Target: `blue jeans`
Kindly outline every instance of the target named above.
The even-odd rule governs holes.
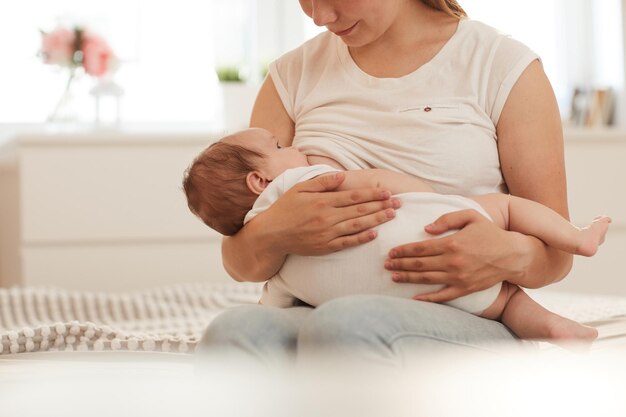
[[[476,316],[448,306],[394,297],[374,295],[358,295],[335,299],[314,309],[310,307],[297,307],[282,309],[258,305],[243,306],[224,312],[210,324],[198,346],[199,354],[223,353],[238,360],[260,361],[271,366],[291,363],[295,360],[306,361],[310,358],[335,358],[343,361],[384,364],[394,366],[403,366],[409,362],[410,358],[444,350],[471,350],[475,352],[497,352],[500,345],[519,346],[519,340],[501,323]]]

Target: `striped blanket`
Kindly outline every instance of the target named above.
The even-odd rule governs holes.
[[[208,323],[224,309],[246,303],[256,303],[261,293],[258,284],[199,284],[183,284],[135,292],[115,293],[72,291],[54,288],[20,288],[0,289],[0,354],[41,351],[135,350],[173,352],[191,352]]]
[[[56,288],[20,288],[0,289],[0,354],[47,351],[98,351],[121,350],[189,353],[193,351],[203,331],[211,320],[226,308],[248,303],[256,303],[260,296],[261,288],[258,284],[233,283],[224,284],[198,283],[182,284],[134,292],[112,293],[64,290]],[[626,348],[626,297],[592,296],[532,290],[531,296],[549,309],[572,319],[590,324],[598,328],[601,335],[593,347],[597,350],[619,347]]]

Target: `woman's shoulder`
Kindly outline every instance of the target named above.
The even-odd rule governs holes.
[[[460,23],[462,29],[470,36],[480,38],[483,40],[491,39],[495,40],[510,36],[510,35],[494,27],[480,21],[469,18],[463,18]]]
[[[477,47],[492,51],[495,49],[513,49],[522,52],[530,50],[528,46],[516,39],[510,34],[492,26],[476,20],[466,18],[461,21],[462,28],[466,42],[473,42]]]
[[[462,20],[464,33],[463,44],[458,47],[462,50],[468,50],[472,52],[465,70],[478,83],[482,83],[477,90],[481,92],[480,100],[495,126],[498,122],[501,112],[511,90],[523,72],[531,63],[540,57],[527,46],[510,35],[484,23],[470,19]],[[482,77],[485,73],[488,77]]]
[[[279,65],[287,63],[291,63],[301,61],[305,59],[314,59],[330,52],[333,48],[336,42],[335,38],[331,32],[325,31],[310,39],[294,49],[280,56],[275,62]]]
[[[324,72],[325,67],[336,65],[338,60],[336,35],[326,31],[307,41],[297,48],[286,53],[270,64],[269,71],[275,86],[289,114],[293,118],[293,109],[297,92],[302,92],[303,85],[314,85]],[[310,92],[310,88],[304,87],[304,93]]]

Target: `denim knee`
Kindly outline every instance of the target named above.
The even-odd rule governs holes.
[[[345,354],[359,354],[386,360],[397,358],[409,350],[431,350],[438,347],[456,347],[490,350],[489,346],[495,341],[515,342],[515,337],[500,323],[478,317],[448,306],[394,297],[374,295],[359,295],[340,298],[321,305],[310,315],[300,331],[298,342],[299,353],[310,352]]]
[[[206,329],[199,344],[199,349],[204,350],[221,346],[229,347],[234,346],[277,344],[282,345],[286,339],[293,338],[295,330],[292,321],[285,317],[280,310],[258,305],[241,306],[224,312],[215,318]]]
[[[300,330],[298,341],[299,349],[304,348],[308,345],[325,346],[368,344],[379,341],[376,333],[388,331],[389,316],[397,313],[386,301],[387,297],[364,295],[356,295],[339,298],[325,303],[317,307],[307,319]]]
[[[295,354],[297,339],[300,323],[311,309],[303,307],[282,309],[258,305],[248,305],[227,310],[214,319],[206,329],[198,345],[196,352],[205,356],[211,355],[225,357],[229,359],[248,360],[270,363],[290,362]]]

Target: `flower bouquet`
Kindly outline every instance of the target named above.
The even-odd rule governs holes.
[[[82,27],[69,28],[60,26],[50,32],[41,31],[42,43],[40,54],[44,63],[68,68],[68,76],[63,95],[54,110],[49,117],[50,120],[61,120],[70,118],[64,111],[73,99],[72,87],[76,78],[83,72],[97,78],[102,78],[117,68],[117,59],[111,48],[103,38],[89,30]]]

